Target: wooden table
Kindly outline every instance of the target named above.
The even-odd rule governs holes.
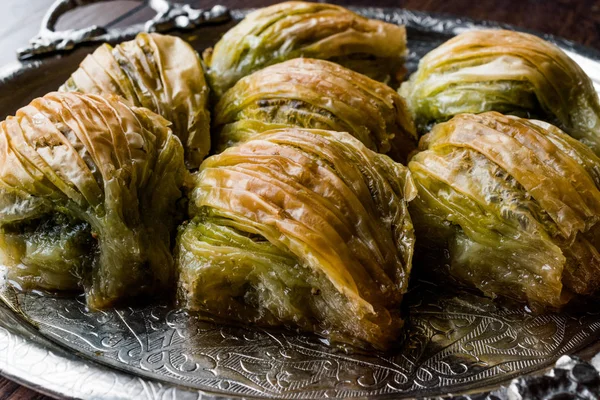
[[[494,20],[564,37],[600,50],[600,0],[411,0],[337,0],[329,2],[344,5],[356,5],[390,7],[401,7],[409,9],[442,13],[479,19]],[[54,0],[0,0],[0,66],[16,61],[15,50],[25,45],[36,32],[46,10]],[[66,16],[59,23],[59,27],[81,27],[93,24],[109,24],[116,26],[146,20],[151,14],[150,10],[143,4],[130,1],[121,1],[117,3],[92,5]],[[0,377],[0,400],[50,399],[44,396],[8,380]],[[218,2],[231,8],[240,7],[256,7],[277,3],[277,1],[257,0],[223,0]],[[215,4],[215,1],[188,1],[198,7]]]

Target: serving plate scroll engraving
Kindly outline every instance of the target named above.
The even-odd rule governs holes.
[[[71,29],[63,31],[58,31],[54,28],[59,19],[66,13],[79,7],[96,3],[113,1],[115,0],[56,0],[44,16],[40,29],[37,35],[31,39],[28,46],[18,50],[18,58],[23,59],[58,52],[71,50],[81,44],[98,43],[130,39],[142,30],[150,32],[163,32],[174,29],[191,29],[203,25],[228,21],[230,17],[227,8],[217,4],[208,10],[193,8],[185,4],[173,3],[168,0],[155,0],[143,1],[157,13],[154,17],[145,23],[131,26],[126,29],[111,29],[96,25],[80,29]]]
[[[479,391],[546,368],[562,355],[576,353],[596,345],[600,339],[600,313],[531,315],[521,309],[503,309],[492,302],[473,295],[457,296],[420,282],[413,287],[406,300],[407,329],[396,350],[386,354],[361,354],[332,349],[315,337],[284,332],[225,326],[199,321],[183,312],[162,305],[89,313],[81,299],[24,294],[3,285],[0,295],[7,305],[0,304],[0,372],[49,393],[78,398],[143,398],[149,399],[238,397],[299,399],[332,398],[390,398],[432,396]],[[12,92],[12,99],[0,98],[0,117],[10,114],[37,94],[55,89],[92,48],[79,48],[68,55],[30,62],[0,77],[0,90]],[[429,50],[462,30],[495,25],[401,10],[368,8],[356,10],[369,16],[407,24],[410,50],[407,69],[414,70],[419,59]],[[574,55],[592,77],[600,71],[600,55],[560,39],[547,37]],[[190,32],[184,35],[199,51],[210,46],[230,25],[203,27],[201,33]],[[232,10],[233,20],[241,18],[247,11]],[[49,79],[40,81],[40,73]]]
[[[6,287],[1,296],[37,329],[40,334],[61,346],[69,348],[90,362],[99,363],[142,379],[159,382],[164,386],[182,385],[190,389],[215,393],[263,398],[290,398],[406,397],[443,394],[496,384],[549,365],[560,355],[574,352],[594,342],[600,333],[600,313],[582,315],[554,314],[534,316],[518,310],[499,309],[492,302],[472,296],[439,295],[425,286],[409,297],[409,322],[403,344],[399,349],[388,354],[364,355],[334,351],[314,337],[289,333],[225,326],[199,321],[178,310],[170,310],[164,306],[96,312],[88,312],[82,300],[18,293]],[[0,344],[8,339],[0,334]]]

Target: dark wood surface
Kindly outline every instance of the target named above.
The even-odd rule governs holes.
[[[333,0],[335,4],[389,7],[400,7],[409,9],[498,21],[563,37],[600,50],[600,0],[402,0]],[[37,31],[46,9],[52,4],[53,0],[0,0],[0,68],[4,65],[16,61],[15,51],[26,44]],[[108,24],[116,26],[147,20],[151,13],[148,8],[136,1],[119,1],[115,3],[92,5],[66,16],[59,23],[59,28],[70,27],[81,27],[93,24]],[[49,398],[8,380],[0,377],[0,400],[40,400]],[[242,7],[257,7],[277,3],[277,1],[255,0],[224,0],[217,2],[231,8]],[[190,2],[197,6],[206,6],[217,3],[216,1],[195,0]]]

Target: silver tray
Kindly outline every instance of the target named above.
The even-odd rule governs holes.
[[[0,348],[0,371],[3,375],[50,395],[89,399],[211,399],[235,397],[297,399],[335,398],[407,398],[497,392],[515,377],[545,372],[563,354],[577,354],[589,360],[600,350],[600,312],[532,315],[521,309],[505,309],[491,301],[472,294],[452,294],[420,281],[414,284],[404,304],[408,323],[397,350],[383,354],[348,353],[328,347],[316,337],[288,332],[226,326],[199,321],[180,310],[173,310],[163,305],[89,313],[82,299],[19,293],[3,284],[0,279]],[[57,88],[93,48],[80,46],[68,53],[29,61],[0,69],[0,117],[10,114],[33,98]],[[444,17],[398,9],[356,8],[364,15],[407,25],[409,41],[408,69],[413,72],[419,59],[428,51],[462,30],[500,26],[499,24]],[[216,42],[220,35],[246,14],[248,10],[231,10],[231,22],[201,27],[207,19],[182,26],[173,23],[175,16],[162,15],[163,28],[184,27],[196,29],[181,34],[200,51]],[[565,49],[586,70],[600,89],[600,53],[552,36],[544,37]],[[118,41],[129,37],[147,24],[119,31],[101,32],[101,38]],[[58,42],[45,42],[43,51],[55,50]],[[80,42],[94,42],[94,36],[80,36]]]

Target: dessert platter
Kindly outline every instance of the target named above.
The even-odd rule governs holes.
[[[96,1],[58,1],[48,12],[38,36],[19,54],[23,61],[0,69],[0,308],[0,373],[49,395],[83,399],[354,398],[525,398],[546,393],[600,396],[600,296],[600,53],[563,39],[496,24],[397,9],[355,8],[291,1],[256,10],[215,8],[204,10],[165,1],[151,1],[156,17],[122,29],[98,27],[56,32],[56,20],[75,7]]]

